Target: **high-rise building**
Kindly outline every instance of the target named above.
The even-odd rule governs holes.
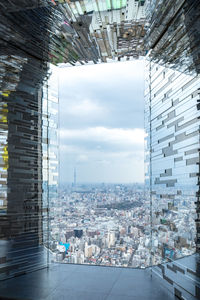
[[[73,186],[76,187],[76,168],[74,168],[74,179]]]

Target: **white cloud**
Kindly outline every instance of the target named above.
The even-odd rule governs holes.
[[[81,163],[89,161],[88,160],[88,156],[84,154],[79,154],[81,155],[78,155],[77,159],[77,163]]]
[[[66,110],[66,114],[70,114],[76,116],[80,116],[82,117],[95,114],[101,114],[106,110],[93,100],[92,101],[89,99],[84,99],[81,101],[77,101],[73,103],[72,102],[68,103],[67,109]]]
[[[98,84],[100,80],[109,84],[113,82],[120,82],[124,80],[132,78],[133,81],[143,76],[143,69],[144,61],[140,60],[133,60],[135,61],[123,62],[104,63],[96,65],[86,65],[75,67],[68,67],[59,69],[59,79],[61,83],[67,81],[68,85],[72,87],[72,86],[76,85],[76,88],[78,88],[78,83],[82,83],[83,80],[85,82],[89,81],[94,84]],[[121,74],[121,77],[115,75]]]
[[[93,128],[79,129],[61,129],[60,134],[61,139],[66,141],[69,140],[75,140],[88,141],[103,142],[122,145],[143,145],[144,143],[144,138],[145,134],[143,129],[138,128],[132,129],[113,128],[97,127],[91,127]]]
[[[78,153],[80,152],[80,148],[75,146],[75,145],[68,144],[64,143],[62,143],[59,145],[59,149],[62,155],[62,153],[66,153],[64,154],[68,153]]]

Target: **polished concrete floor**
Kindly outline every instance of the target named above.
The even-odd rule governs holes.
[[[156,277],[151,277],[149,269],[144,270],[138,269],[132,269],[105,267],[78,265],[54,264],[48,269],[50,270],[45,269],[0,282],[0,299],[40,300],[66,300],[128,300],[166,300],[177,299],[157,281]]]

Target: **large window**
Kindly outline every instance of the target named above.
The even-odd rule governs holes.
[[[58,202],[53,201],[54,218],[51,224],[51,232],[52,240],[51,244],[54,260],[69,263],[94,264],[101,265],[133,267],[145,267],[149,265],[150,261],[149,251],[150,247],[150,215],[148,198],[144,190],[144,61],[135,61],[86,66],[58,68],[59,78],[60,124],[60,190]]]

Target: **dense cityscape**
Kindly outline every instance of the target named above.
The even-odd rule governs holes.
[[[148,191],[144,190],[144,184],[79,184],[74,183],[61,185],[59,201],[52,202],[51,239],[50,246],[51,260],[65,263],[86,264],[140,268],[148,267],[151,264],[158,264],[165,260],[173,259],[192,254],[195,249],[195,228],[194,215],[192,209],[190,218],[186,217],[187,205],[186,197],[181,196],[182,201],[179,201],[179,207],[168,203],[168,209],[165,209],[166,205],[166,200],[161,201],[160,211],[157,211],[153,216],[153,231],[150,230],[150,204]],[[159,239],[163,244],[158,244]]]
[[[68,263],[89,264],[112,266],[135,267],[145,267],[149,265],[150,261],[149,249],[150,247],[150,240],[149,236],[150,232],[150,220],[149,203],[146,199],[143,184],[88,184],[86,185],[73,186],[68,185],[61,189],[61,202],[53,207],[53,211],[54,219],[52,220],[51,231],[53,240],[51,246],[52,253],[55,260]]]

